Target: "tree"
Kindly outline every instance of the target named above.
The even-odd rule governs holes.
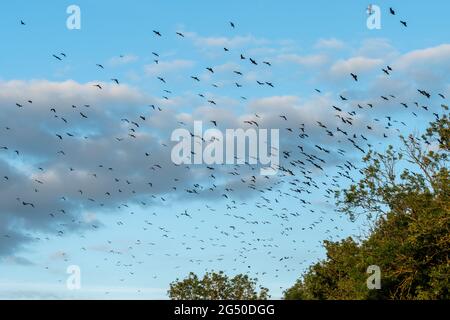
[[[267,288],[260,287],[259,294],[256,289],[257,283],[257,279],[250,278],[246,275],[240,274],[230,278],[221,271],[217,273],[213,272],[207,272],[201,280],[196,274],[191,272],[184,280],[177,280],[171,283],[168,292],[169,297],[174,300],[223,300],[227,299],[232,300],[265,300],[269,297]]]
[[[362,178],[359,182],[336,194],[338,209],[354,220],[364,214],[374,223],[367,238],[359,242],[351,238],[336,242],[325,241],[326,259],[312,266],[296,284],[285,292],[284,299],[450,299],[450,233],[449,170],[448,166],[450,129],[448,114],[433,122],[421,137],[410,135],[406,138],[401,136],[402,147],[397,151],[390,145],[384,155],[370,150],[364,158],[365,168],[361,170]],[[369,265],[378,265],[381,270],[381,290],[369,290],[366,285],[366,270]]]

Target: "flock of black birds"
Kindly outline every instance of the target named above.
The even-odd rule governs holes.
[[[336,190],[356,181],[361,169],[354,160],[360,158],[370,149],[374,149],[373,141],[379,139],[379,145],[386,146],[386,138],[393,137],[407,128],[408,124],[393,115],[399,111],[373,118],[370,113],[384,103],[405,107],[413,117],[425,117],[429,111],[438,119],[440,113],[427,103],[434,94],[423,88],[417,88],[417,95],[409,101],[399,101],[396,96],[388,93],[362,102],[343,92],[336,97],[340,105],[330,105],[329,110],[319,111],[331,115],[330,121],[316,121],[315,125],[303,123],[297,114],[279,113],[276,119],[267,119],[263,113],[256,113],[243,121],[242,128],[260,128],[273,121],[281,130],[280,162],[277,176],[259,176],[258,166],[245,161],[245,165],[217,166],[200,166],[205,173],[199,181],[187,182],[181,176],[200,168],[194,165],[176,165],[172,163],[153,162],[154,152],[144,152],[131,156],[144,158],[150,165],[149,170],[141,172],[147,180],[147,192],[135,190],[134,176],[116,176],[116,168],[104,163],[92,164],[90,185],[95,187],[96,179],[102,177],[110,181],[107,189],[100,191],[101,197],[92,197],[83,185],[73,185],[73,194],[54,194],[61,204],[50,212],[40,212],[40,203],[31,201],[21,194],[17,194],[17,206],[26,207],[32,214],[49,216],[56,221],[59,230],[53,235],[48,235],[45,240],[64,236],[74,226],[84,223],[74,212],[71,221],[57,219],[70,214],[65,204],[74,201],[87,204],[94,209],[117,207],[123,212],[130,211],[130,206],[136,205],[149,212],[168,202],[172,192],[185,194],[180,198],[187,203],[189,208],[170,217],[161,217],[156,211],[140,217],[142,230],[158,236],[162,243],[149,242],[144,239],[136,239],[124,250],[112,239],[104,239],[108,249],[104,261],[124,270],[119,279],[122,283],[135,276],[137,266],[148,263],[149,256],[163,256],[176,259],[175,270],[190,270],[191,266],[217,268],[225,259],[234,265],[233,272],[245,272],[262,277],[270,274],[276,278],[285,273],[293,273],[296,277],[322,246],[319,240],[305,252],[301,251],[306,241],[299,236],[308,232],[319,232],[329,238],[338,238],[344,231],[341,224],[347,219],[333,208],[333,197]],[[79,139],[79,143],[88,144],[96,137],[78,136],[70,130],[74,122],[90,119],[91,104],[73,106],[50,106],[48,116],[63,121],[67,128],[66,132],[56,132],[53,137],[61,144],[55,155],[61,157],[70,156],[70,150],[64,147],[66,139]],[[119,122],[110,126],[127,126],[127,134],[116,137],[101,137],[115,140],[118,149],[123,144],[132,144],[141,138],[139,133],[150,130],[148,120],[166,109],[151,103],[146,114],[137,114],[135,118],[121,118]],[[26,150],[17,150],[13,133],[20,130],[19,123],[17,127],[4,127],[0,140],[8,143],[0,146],[2,156],[12,153],[17,157],[26,157]],[[261,67],[269,68],[274,65],[269,61],[259,61],[239,51],[236,56],[237,63],[247,63],[254,68]],[[192,233],[177,234],[161,222],[169,218],[194,228]],[[179,175],[166,190],[156,188],[161,182],[163,169],[176,171]],[[170,100],[174,90],[167,89],[169,82],[162,73],[156,77],[164,88],[163,100]],[[33,104],[32,96],[16,103],[17,113],[27,112],[26,103]],[[217,108],[218,101],[206,93],[197,93],[210,107]],[[45,179],[33,178],[35,194],[47,187]],[[388,65],[378,71],[388,80],[395,71],[395,65]],[[10,177],[1,173],[0,191],[14,183]],[[266,257],[267,263],[263,266],[251,265],[255,254]],[[125,217],[119,216],[115,227],[127,233]],[[257,80],[255,85],[273,88],[277,86],[272,81]],[[214,205],[208,200],[198,209],[191,202],[208,198],[211,193]],[[363,80],[355,71],[348,75],[356,84]],[[62,63],[67,55],[61,52],[51,56]],[[159,152],[170,153],[169,143],[162,143]],[[222,127],[219,119],[208,119],[213,127]],[[121,82],[116,76],[109,79],[112,85],[120,86]],[[155,64],[159,64],[161,57],[159,53],[152,52]],[[190,75],[191,81],[204,82],[200,75]],[[205,70],[214,77],[215,71],[213,66],[205,66]],[[154,37],[164,38],[163,31],[153,30]],[[44,165],[35,169],[38,175],[47,172]],[[237,79],[245,75],[239,69],[232,72]],[[100,229],[100,223],[87,225],[92,231]],[[285,241],[292,245],[294,252],[283,249]],[[188,124],[174,119],[175,125],[188,128]],[[78,168],[68,167],[67,183],[71,183],[69,174]],[[120,199],[129,198],[129,202],[111,200],[120,193]],[[92,85],[99,90],[105,89],[103,82]],[[200,238],[199,229],[208,234],[207,238]],[[320,206],[311,197],[324,199]],[[176,32],[176,37],[187,38],[183,32]],[[244,88],[243,84],[236,79],[234,86]],[[446,96],[442,93],[436,93],[444,103]],[[232,54],[232,48],[223,47],[223,51]],[[11,238],[11,234],[2,234],[0,239]],[[211,258],[206,260],[204,252],[211,252]],[[229,27],[235,29],[238,25],[229,21]],[[219,218],[214,215],[223,211],[225,216]],[[104,71],[105,66],[99,63],[95,66]],[[317,88],[314,94],[321,95],[323,90]],[[43,237],[35,237],[34,241],[44,241]],[[193,139],[204,139],[191,133]],[[239,100],[249,99],[244,95],[240,95]],[[81,251],[90,251],[83,244]],[[133,237],[135,231],[130,230],[129,237]],[[211,228],[204,226],[206,222],[211,223]],[[221,88],[214,81],[211,86]],[[444,112],[449,109],[443,102]],[[391,7],[390,14],[397,15]],[[225,225],[216,221],[230,222]],[[65,262],[71,259],[65,255]],[[401,25],[408,26],[404,20]],[[167,245],[170,240],[174,245]]]
[[[389,9],[390,14],[395,16],[396,14],[395,10],[391,7]],[[407,27],[407,22],[403,20],[400,20],[400,23],[405,27]]]

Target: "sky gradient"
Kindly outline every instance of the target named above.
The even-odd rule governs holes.
[[[376,1],[381,8],[381,30],[369,30],[366,26],[368,1],[311,1],[193,1],[98,1],[16,1],[3,4],[0,13],[0,109],[0,154],[0,299],[20,298],[165,299],[169,283],[192,272],[223,270],[229,274],[247,273],[269,289],[272,297],[277,299],[314,262],[324,257],[323,240],[365,236],[369,223],[362,217],[354,222],[336,212],[332,191],[345,187],[358,178],[362,154],[347,138],[355,134],[357,146],[383,151],[389,144],[398,145],[398,134],[420,133],[448,101],[450,86],[449,2]],[[216,120],[218,129],[255,127],[243,121],[258,121],[260,128],[279,128],[281,165],[294,171],[295,175],[284,172],[270,178],[261,177],[254,166],[216,165],[212,171],[204,165],[176,166],[170,160],[171,132],[180,127],[191,129],[195,119],[213,127]],[[81,8],[81,30],[66,29],[67,7],[74,4]],[[81,269],[81,290],[66,289],[67,266],[78,265]],[[418,93],[417,88],[432,93],[430,100]],[[396,16],[389,14],[389,7],[396,9]],[[392,67],[389,76],[381,70]],[[248,62],[251,56],[259,65]],[[359,75],[355,82],[350,73]],[[399,23],[407,20],[407,28]],[[337,131],[338,127],[350,135]]]

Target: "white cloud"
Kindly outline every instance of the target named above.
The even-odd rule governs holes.
[[[222,47],[233,48],[240,47],[251,44],[256,45],[262,45],[268,42],[267,40],[255,38],[254,36],[248,35],[246,36],[237,36],[229,38],[230,37],[199,37],[195,39],[195,43],[200,46],[209,46]]]
[[[326,49],[337,50],[341,49],[345,47],[345,43],[342,41],[335,38],[330,38],[326,39],[321,39],[316,42],[315,47],[318,49]]]
[[[128,55],[124,55],[117,57],[113,57],[108,61],[108,65],[113,66],[123,65],[138,61],[138,57],[134,55],[130,54],[126,54]]]
[[[139,103],[145,101],[145,96],[136,89],[125,84],[117,85],[110,83],[104,83],[100,81],[94,81],[86,83],[81,83],[71,80],[60,82],[54,82],[46,80],[31,80],[29,81],[15,80],[4,82],[0,81],[0,101],[7,102],[15,104],[16,102],[23,103],[23,100],[30,99],[36,103],[43,104],[56,107],[60,102],[65,101],[69,102],[72,100],[74,104],[94,104],[100,101],[106,104],[111,103],[117,104],[126,102],[131,103]],[[93,86],[99,83],[102,87],[102,91]]]
[[[195,45],[201,48],[210,47],[217,47],[221,48],[225,47],[230,48],[234,48],[246,46],[251,45],[256,45],[261,46],[269,43],[270,41],[266,39],[262,38],[258,38],[250,34],[242,36],[243,35],[232,36],[234,37],[220,36],[202,36],[194,32],[185,31],[183,32],[186,37],[192,40]]]
[[[159,61],[159,63],[155,63],[150,65],[146,65],[144,68],[146,74],[149,75],[155,76],[157,75],[161,75],[169,73],[177,72],[181,70],[188,69],[192,68],[194,66],[194,62],[190,60],[186,60],[178,59],[177,60],[167,61]]]
[[[362,43],[360,47],[355,51],[354,56],[363,56],[369,58],[378,58],[386,60],[391,59],[399,54],[397,51],[391,44],[390,40],[383,38],[372,38],[368,39],[365,39]]]
[[[426,67],[429,67],[431,65],[445,65],[450,66],[450,44],[441,44],[441,45],[429,48],[416,50],[405,54],[398,58],[398,59],[395,63],[395,67],[402,69],[407,69],[411,67],[423,67],[426,63]]]
[[[358,73],[370,71],[376,67],[383,64],[383,59],[375,59],[359,56],[356,57],[354,57],[344,60],[340,60],[334,63],[331,67],[330,72],[332,76],[338,77],[347,76],[351,73]]]
[[[288,107],[298,105],[300,99],[296,96],[270,96],[272,97],[267,97],[259,99],[252,101],[249,106],[256,111],[264,111],[282,110]]]
[[[303,55],[293,54],[283,54],[278,56],[278,61],[283,62],[293,63],[309,67],[316,67],[324,65],[328,61],[328,57],[326,55],[322,54]]]

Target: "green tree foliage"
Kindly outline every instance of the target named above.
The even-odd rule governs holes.
[[[201,280],[196,274],[191,272],[184,280],[177,280],[171,283],[168,292],[169,297],[173,300],[254,300],[265,300],[269,298],[268,289],[261,287],[259,292],[257,292],[257,279],[250,278],[246,275],[240,274],[230,278],[221,271],[217,273],[213,272],[207,272]]]
[[[359,182],[336,194],[338,208],[353,220],[364,214],[374,223],[367,238],[361,241],[348,238],[339,242],[325,241],[324,245],[327,253],[326,259],[312,266],[296,284],[285,292],[285,299],[449,299],[450,280],[450,213],[449,190],[449,169],[448,164],[450,131],[448,114],[446,114],[430,124],[425,134],[420,137],[413,136],[401,137],[402,146],[396,151],[391,145],[384,154],[369,151],[364,158],[365,167],[361,171],[363,177]],[[378,265],[381,270],[381,290],[371,290],[367,288],[366,281],[369,275],[366,271],[369,265]]]

